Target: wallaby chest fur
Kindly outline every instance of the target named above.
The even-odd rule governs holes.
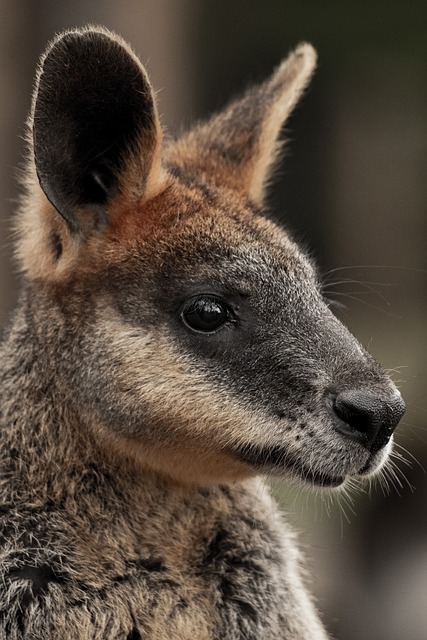
[[[253,88],[223,111],[176,140],[163,141],[154,92],[137,57],[120,38],[100,27],[66,32],[51,44],[41,60],[29,126],[30,151],[25,194],[18,217],[17,252],[24,275],[23,293],[0,350],[0,639],[87,640],[325,640],[327,636],[305,587],[297,545],[259,475],[272,474],[326,488],[342,486],[348,478],[371,475],[385,463],[392,444],[392,433],[405,409],[399,394],[381,368],[328,310],[313,263],[287,234],[264,216],[264,188],[275,159],[280,129],[307,84],[316,60],[311,46],[301,44],[264,84]]]

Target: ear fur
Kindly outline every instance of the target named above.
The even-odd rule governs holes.
[[[281,146],[278,141],[281,128],[297,103],[310,79],[316,64],[316,52],[310,44],[302,43],[282,63],[269,80],[250,89],[239,99],[231,103],[226,109],[192,130],[168,150],[168,159],[186,170],[203,176],[208,181],[245,192],[254,202],[261,205],[264,195],[264,190]]]
[[[122,195],[128,203],[149,197],[155,190],[161,174],[160,159],[161,133],[154,94],[145,71],[138,59],[124,42],[117,36],[100,27],[89,27],[82,30],[69,31],[59,36],[48,48],[41,60],[30,119],[32,133],[35,167],[40,184],[47,198],[64,219],[72,232],[86,233],[108,219],[108,206]]]

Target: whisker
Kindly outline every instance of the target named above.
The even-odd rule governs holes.
[[[342,271],[361,269],[372,269],[387,270],[406,271],[420,273],[427,273],[427,269],[406,266],[396,265],[343,265],[343,266],[332,268],[325,272],[325,276]]]
[[[369,281],[351,278],[343,278],[345,279],[329,280],[325,280],[323,283],[323,287],[326,288],[332,286],[340,286],[346,284],[353,284],[362,286],[366,286],[368,285],[372,287],[378,286],[379,287],[391,287],[396,286],[392,283],[380,281]],[[376,289],[372,289],[373,293],[377,293]]]
[[[414,492],[415,488],[402,470],[393,460],[389,460],[389,472],[393,474],[393,478],[394,477],[398,480],[399,480],[398,476],[400,475],[405,484],[407,485],[411,492]],[[401,485],[402,487],[403,489],[403,485]],[[399,484],[401,484],[400,481]]]
[[[385,372],[388,373],[401,373],[400,369],[408,369],[408,365],[399,365],[401,366],[396,366],[392,368],[384,368]]]
[[[408,450],[399,443],[395,442],[394,441],[394,446],[399,449],[403,451],[405,455],[410,457],[415,464],[421,469],[423,473],[426,473],[426,470],[419,460]],[[401,456],[402,460],[405,460],[404,455],[399,453],[400,452],[392,451],[391,455],[393,456],[397,456],[397,455]]]
[[[355,301],[375,310],[376,311],[384,313],[391,317],[398,318],[402,317],[400,315],[380,307],[363,299],[357,297],[353,295],[341,292],[332,291],[327,293],[336,296],[341,296],[351,300]],[[386,301],[387,305],[390,304]]]
[[[426,407],[422,407],[418,405],[412,404],[407,403],[407,406],[411,408],[415,409],[419,411],[427,412],[427,408]]]
[[[336,281],[329,284],[325,285],[324,289],[328,290],[328,294],[339,295],[345,296],[346,295],[373,295],[377,296],[388,306],[390,306],[390,302],[382,292],[375,288],[371,283],[357,280],[345,282],[345,281],[338,282]],[[338,286],[338,284],[351,284],[356,285],[364,288],[361,290],[357,289],[353,291],[354,290],[347,290],[342,292],[336,291],[331,292],[328,288],[330,286]],[[373,283],[377,286],[395,286],[388,283]]]

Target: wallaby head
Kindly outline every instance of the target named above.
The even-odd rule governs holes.
[[[314,69],[316,57],[311,45],[301,44],[266,81],[178,140],[163,140],[154,91],[139,60],[122,40],[102,28],[67,31],[50,45],[40,65],[30,124],[32,157],[26,197],[20,216],[18,254],[28,282],[28,300],[39,340],[43,342],[53,385],[60,387],[67,406],[117,460],[132,458],[143,467],[182,482],[205,483],[238,479],[263,472],[306,481],[317,486],[341,486],[347,478],[368,475],[381,467],[390,451],[393,431],[405,409],[399,393],[376,362],[334,316],[323,299],[320,280],[310,259],[286,233],[263,215],[265,188],[277,155],[280,130],[301,95]]]

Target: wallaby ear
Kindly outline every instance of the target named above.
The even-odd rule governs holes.
[[[265,186],[281,146],[278,141],[281,128],[295,106],[306,86],[316,65],[316,52],[310,44],[300,44],[278,68],[269,80],[248,90],[243,96],[230,104],[225,110],[193,129],[168,150],[168,159],[178,164],[184,169],[204,175],[206,180],[221,185],[225,185],[245,192],[257,203],[262,204]]]
[[[35,167],[40,184],[46,196],[75,233],[97,225],[108,217],[108,206],[118,195],[124,195],[128,201],[148,197],[160,173],[160,155],[161,133],[154,95],[145,71],[138,59],[120,38],[101,28],[87,29],[65,32],[53,42],[41,60],[30,122],[32,129]]]

